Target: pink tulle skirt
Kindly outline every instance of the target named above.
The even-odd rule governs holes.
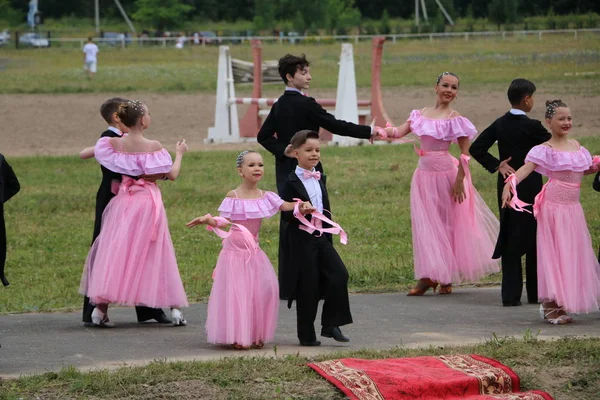
[[[556,182],[548,185],[544,200],[540,201],[537,217],[537,250],[538,296],[541,301],[554,301],[560,306],[564,307],[566,311],[577,313],[599,310],[600,288],[600,266],[596,257],[582,207],[579,201],[579,188],[569,189]]]
[[[462,281],[476,281],[486,275],[497,272],[500,268],[498,260],[492,259],[499,230],[499,222],[475,189],[469,179],[465,179],[466,200],[462,204],[456,203],[450,194],[456,178],[458,161],[447,152],[434,152],[438,154],[420,156],[419,165],[412,178],[410,196],[415,279],[429,278],[442,284],[458,283]]]
[[[87,295],[94,304],[113,303],[130,306],[144,306],[156,308],[189,306],[179,273],[174,249],[169,232],[167,219],[160,191],[156,184],[124,177],[118,193],[109,203],[103,214],[101,232],[93,244],[87,258],[80,286],[80,293]]]
[[[240,233],[236,232],[223,241],[223,248],[219,256],[213,276],[214,280],[208,304],[208,314],[206,324],[207,338],[209,343],[218,344],[237,344],[243,346],[249,346],[254,343],[261,342],[265,343],[273,340],[277,324],[279,307],[279,298],[278,281],[270,261],[264,252],[259,248],[251,250],[247,248]]]

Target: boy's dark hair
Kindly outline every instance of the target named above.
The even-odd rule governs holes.
[[[293,149],[297,149],[306,143],[308,139],[315,139],[319,140],[319,135],[317,132],[310,130],[302,130],[295,133],[291,139],[290,143]]]
[[[100,114],[108,124],[112,124],[112,116],[118,109],[120,104],[128,102],[129,100],[122,98],[117,97],[109,99],[103,103],[100,109]]]
[[[532,96],[536,90],[536,86],[530,81],[526,79],[519,78],[512,81],[508,89],[507,94],[508,99],[511,105],[519,105],[522,100],[527,96]]]
[[[286,54],[285,56],[279,59],[278,66],[278,71],[284,83],[287,85],[288,81],[285,75],[289,74],[293,77],[297,71],[309,66],[310,62],[306,58],[305,53],[300,56],[295,56],[291,54]]]

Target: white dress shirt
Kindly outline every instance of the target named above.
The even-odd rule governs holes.
[[[523,110],[511,108],[511,110],[509,112],[514,115],[526,115],[526,114]]]
[[[319,212],[323,213],[323,197],[321,187],[318,180],[312,177],[308,178],[304,178],[304,169],[298,166],[297,165],[295,172],[298,177],[303,184],[309,196],[310,202]]]
[[[107,130],[109,130],[115,133],[119,136],[123,136],[123,133],[117,128],[110,126],[109,126]]]

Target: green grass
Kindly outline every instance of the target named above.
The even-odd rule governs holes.
[[[92,235],[95,196],[100,179],[100,170],[94,160],[82,161],[75,157],[25,157],[9,159],[22,184],[22,191],[5,205],[8,234],[8,260],[6,268],[12,286],[0,291],[0,312],[24,312],[47,311],[80,306],[81,298],[77,292],[81,273]],[[378,291],[403,289],[413,284],[413,274],[409,200],[410,180],[418,160],[411,146],[371,146],[323,149],[323,160],[328,176],[328,185],[334,216],[349,233],[349,245],[336,245],[349,270],[351,289],[355,291]],[[204,300],[210,291],[212,273],[220,248],[220,239],[202,228],[188,229],[183,225],[192,218],[210,212],[214,214],[224,195],[239,183],[234,164],[237,152],[225,151],[186,153],[181,176],[177,181],[160,183],[183,281],[190,301]],[[600,240],[600,210],[597,206],[598,194],[591,189],[592,176],[588,176],[582,186],[582,201],[595,245]],[[496,178],[474,162],[472,169],[475,186],[496,213]],[[278,217],[264,221],[260,244],[272,260],[276,260],[278,236]],[[265,155],[267,175],[261,188],[274,190],[274,164],[271,155]],[[600,138],[585,138],[581,141],[594,154],[600,153]],[[498,281],[498,276],[489,279]]]
[[[586,93],[597,93],[600,85],[600,35],[582,35],[575,41],[572,36],[546,35],[541,42],[536,37],[478,38],[467,41],[463,39],[401,40],[386,43],[381,78],[383,87],[432,85],[435,78],[440,72],[450,69],[459,75],[463,86],[472,88],[479,84],[500,83],[504,86],[517,76],[526,76],[537,83],[570,84],[584,80],[588,83]],[[99,57],[99,72],[93,81],[86,80],[83,73],[81,46],[77,43],[70,48],[28,49],[17,50],[8,48],[0,50],[0,94],[19,93],[59,93],[148,91],[153,92],[213,92],[216,87],[218,50],[216,46],[188,46],[183,50],[158,47],[102,48]],[[264,60],[277,59],[288,52],[305,53],[312,62],[313,86],[320,88],[336,88],[340,43],[320,43],[314,42],[295,45],[265,44],[263,48]],[[356,78],[358,87],[369,87],[371,83],[371,42],[361,42],[354,45]],[[252,59],[250,46],[246,44],[232,47],[232,57],[248,60]],[[597,72],[591,76],[564,76],[575,72]]]
[[[349,357],[372,359],[457,354],[477,354],[496,359],[513,369],[521,379],[521,390],[541,390],[549,392],[556,400],[593,400],[600,392],[600,339],[562,339],[554,341],[540,341],[530,332],[525,332],[522,340],[493,337],[485,343],[473,346],[451,347],[432,347],[421,349],[399,348],[381,351],[365,350],[324,355],[308,358],[297,356],[288,356],[272,358],[227,358],[219,361],[205,362],[168,362],[156,361],[144,367],[122,368],[116,371],[99,370],[88,373],[82,373],[73,368],[65,368],[60,372],[24,377],[17,380],[0,381],[0,399],[99,399],[127,398],[132,399],[199,398],[216,399],[345,399],[344,395],[306,365],[310,362]]]

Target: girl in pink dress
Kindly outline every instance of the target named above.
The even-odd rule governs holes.
[[[421,148],[414,147],[420,161],[411,181],[410,200],[415,276],[419,281],[414,289],[409,292],[409,296],[422,295],[431,287],[435,293],[437,285],[441,283],[440,294],[451,294],[453,284],[464,280],[475,281],[486,275],[499,271],[499,262],[492,259],[500,224],[473,186],[468,164],[470,139],[478,133],[473,124],[450,106],[452,101],[456,98],[459,87],[459,78],[452,73],[445,72],[438,76],[436,87],[436,106],[420,110],[413,110],[405,123],[398,127],[377,128],[379,138],[401,138],[411,132],[419,137]],[[452,142],[458,143],[461,151],[460,161],[449,154],[448,150]]]
[[[223,246],[213,273],[214,281],[208,304],[208,313],[206,325],[208,343],[233,345],[235,349],[262,348],[265,343],[273,340],[278,318],[279,302],[278,281],[273,268],[267,256],[258,246],[258,235],[262,219],[271,217],[280,210],[289,211],[294,209],[295,203],[285,202],[275,193],[258,189],[257,185],[264,173],[263,160],[259,153],[252,151],[243,151],[237,158],[238,171],[243,180],[241,185],[229,192],[219,207],[220,217],[213,217],[209,214],[196,218],[188,223],[188,227],[204,224],[224,239]],[[303,214],[314,211],[309,202],[300,204],[299,211]],[[230,223],[233,227],[227,232],[218,229]]]
[[[179,273],[160,190],[157,185],[137,176],[165,173],[168,179],[175,180],[179,174],[183,153],[188,149],[184,140],[177,143],[175,163],[159,142],[146,139],[142,132],[150,126],[151,120],[147,107],[139,101],[131,101],[120,105],[117,114],[120,119],[129,129],[129,135],[115,138],[105,137],[100,139],[95,146],[94,155],[97,161],[108,169],[123,175],[117,194],[109,203],[103,214],[101,231],[89,251],[81,281],[80,293],[87,295],[96,307],[91,319],[95,325],[112,326],[107,314],[108,303],[132,306],[145,306],[153,308],[172,307],[173,325],[186,325],[179,307],[189,305]]]
[[[552,324],[564,324],[574,321],[566,312],[580,313],[598,310],[600,295],[600,266],[594,252],[590,235],[579,199],[582,176],[597,172],[600,158],[591,156],[587,149],[580,145],[577,141],[568,139],[568,135],[572,127],[572,118],[569,108],[560,99],[546,102],[546,120],[553,137],[547,142],[532,148],[525,159],[526,163],[507,179],[503,194],[503,207],[510,206],[518,211],[531,212],[523,207],[530,205],[519,200],[517,196],[517,184],[535,170],[548,177],[548,181],[535,199],[532,212],[537,220],[537,250],[538,296],[541,301],[540,316]]]

